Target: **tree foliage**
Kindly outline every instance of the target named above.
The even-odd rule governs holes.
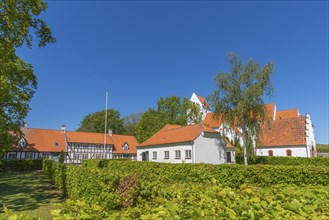
[[[32,47],[33,36],[37,37],[40,47],[46,46],[49,42],[54,44],[55,40],[52,36],[50,29],[44,21],[38,17],[47,9],[47,4],[41,0],[4,0],[0,2],[0,107],[0,147],[2,153],[15,143],[21,134],[20,128],[23,124],[23,120],[27,115],[29,108],[29,102],[35,92],[37,85],[37,81],[31,64],[25,62],[16,55],[16,49],[24,45],[30,48]],[[33,34],[30,32],[34,30]]]
[[[244,149],[244,157],[245,165],[247,162],[247,148],[253,149],[254,144],[258,142],[258,136],[261,122],[267,121],[267,117],[263,100],[265,96],[271,96],[274,90],[271,82],[271,78],[273,70],[273,64],[269,62],[263,67],[252,59],[250,59],[245,65],[239,56],[231,52],[228,57],[229,64],[231,65],[231,72],[227,73],[223,72],[218,73],[215,78],[216,88],[212,94],[208,98],[214,110],[216,117],[222,117],[223,120],[231,126],[237,127],[241,129]]]
[[[201,113],[199,107],[193,103],[189,100],[185,98],[182,101],[181,98],[177,96],[172,96],[165,98],[160,98],[157,104],[157,110],[151,108],[146,111],[143,115],[140,121],[136,126],[137,139],[140,143],[144,141],[153,135],[162,128],[165,124],[186,125],[189,123],[201,123]]]
[[[124,126],[125,134],[128,135],[136,136],[136,126],[140,120],[143,114],[143,112],[138,112],[140,113],[133,113],[127,116],[123,117]]]
[[[99,111],[92,114],[89,114],[84,117],[80,124],[80,127],[76,131],[93,132],[100,133],[104,133],[105,123],[105,110],[101,111]],[[107,112],[107,129],[112,129],[113,133],[116,134],[123,134],[124,132],[124,126],[123,119],[120,118],[120,114],[119,111],[112,109],[108,109]]]

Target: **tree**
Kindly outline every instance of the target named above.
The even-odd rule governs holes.
[[[29,102],[35,92],[37,85],[37,81],[31,64],[25,62],[16,55],[16,49],[25,45],[30,49],[32,46],[33,36],[37,38],[39,43],[39,47],[45,46],[49,43],[53,43],[56,41],[52,36],[50,29],[44,21],[38,16],[47,9],[47,4],[41,0],[4,0],[0,2],[0,107],[0,152],[2,154],[16,142],[21,135],[20,127],[22,126],[29,110]],[[33,35],[31,29],[35,31]]]
[[[141,113],[133,113],[129,115],[124,117],[123,119],[124,125],[124,130],[125,130],[124,134],[129,135],[135,136],[136,134],[136,126],[140,120],[143,114],[143,112],[139,112]]]
[[[92,114],[89,114],[84,117],[80,124],[80,127],[76,131],[93,132],[100,133],[104,133],[105,125],[105,110],[101,111],[99,111]],[[107,112],[107,129],[112,129],[113,133],[116,134],[123,134],[124,132],[124,125],[123,121],[120,117],[120,115],[119,111],[112,109],[108,109]]]
[[[217,88],[214,91],[208,98],[213,108],[217,118],[221,116],[224,122],[233,127],[237,127],[241,129],[244,151],[244,163],[247,164],[247,151],[249,147],[249,152],[253,152],[253,146],[258,143],[258,136],[261,123],[263,123],[268,120],[263,99],[266,96],[272,96],[274,91],[271,81],[271,78],[273,70],[273,64],[269,62],[263,67],[251,59],[249,59],[248,63],[244,64],[239,56],[231,52],[228,57],[229,64],[232,66],[230,73],[221,72],[216,75],[215,80]]]
[[[192,123],[200,123],[202,116],[199,108],[196,104],[185,98],[182,100],[177,96],[172,96],[165,99],[161,97],[157,104],[157,110],[151,108],[146,111],[143,115],[140,121],[136,126],[137,139],[140,143],[144,141],[153,135],[162,128],[165,124],[186,125]]]
[[[136,137],[139,143],[141,143],[153,135],[158,131],[165,125],[163,121],[161,119],[161,114],[156,110],[152,108],[149,108],[143,115],[141,119],[137,125],[136,126]]]

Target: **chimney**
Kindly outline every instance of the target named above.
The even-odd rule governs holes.
[[[112,128],[111,130],[110,128],[108,131],[109,136],[112,136],[113,132]]]
[[[64,133],[66,132],[66,127],[67,126],[63,125],[61,127],[61,132]]]

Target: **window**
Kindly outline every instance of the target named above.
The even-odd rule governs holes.
[[[33,159],[33,152],[26,152],[25,159]]]
[[[95,154],[95,158],[97,159],[101,159],[101,158],[100,154]]]
[[[88,154],[87,153],[83,153],[82,156],[82,158],[83,160],[88,159]]]
[[[169,151],[164,151],[164,159],[169,159]]]
[[[231,152],[227,152],[226,155],[227,153],[227,162],[230,163],[232,162],[231,156]]]
[[[157,152],[155,151],[154,150],[152,159],[156,160],[157,158]]]
[[[181,159],[181,151],[180,150],[176,150],[175,153],[175,159]]]
[[[268,151],[268,156],[273,156],[273,151],[271,150]]]
[[[74,160],[80,160],[80,154],[76,153],[74,155]]]
[[[16,159],[16,153],[8,153],[8,159]]]
[[[286,149],[286,156],[292,156],[292,151],[288,149],[287,151]]]
[[[123,150],[128,150],[129,148],[128,144],[126,142],[122,147]]]
[[[185,159],[191,159],[191,150],[185,150]]]

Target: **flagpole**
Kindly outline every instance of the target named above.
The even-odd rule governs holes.
[[[108,92],[106,92],[106,100],[105,104],[106,102],[105,111],[105,124],[104,128],[105,126],[104,131],[104,157],[106,157],[105,154],[106,156],[105,150],[106,152],[106,141],[107,125],[107,113],[108,97]]]

